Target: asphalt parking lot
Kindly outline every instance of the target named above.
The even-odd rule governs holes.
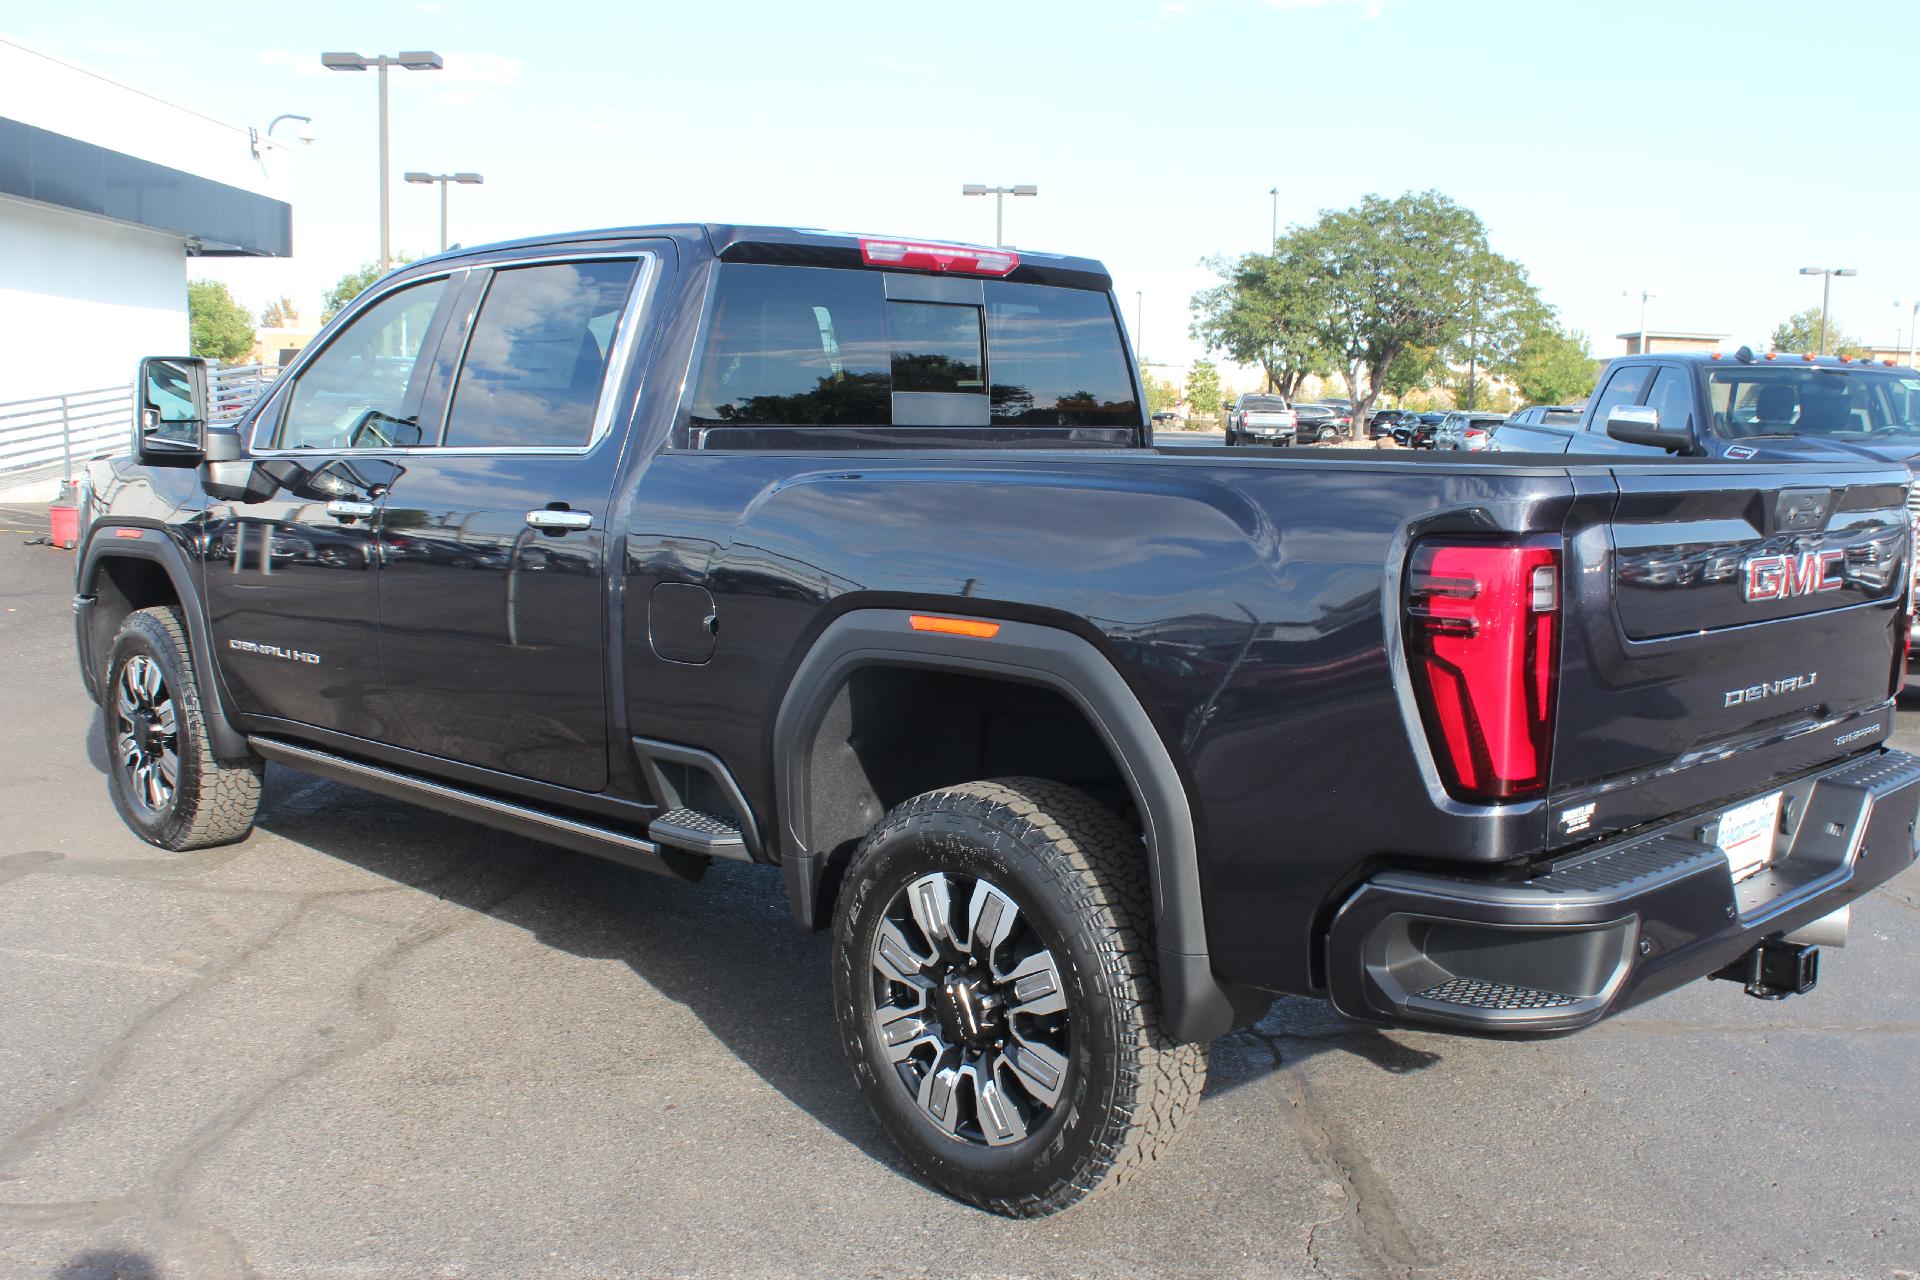
[[[697,887],[677,884],[274,768],[258,831],[241,845],[179,856],[147,848],[120,824],[106,796],[96,718],[73,669],[70,553],[22,544],[45,511],[0,509],[0,1087],[0,1276],[212,1280],[228,1277],[997,1276],[1685,1276],[1908,1277],[1920,1271],[1920,874],[1911,872],[1862,901],[1849,948],[1823,956],[1823,985],[1811,996],[1767,1005],[1724,983],[1698,984],[1571,1039],[1512,1045],[1355,1028],[1306,1001],[1283,1001],[1259,1027],[1217,1044],[1208,1094],[1181,1144],[1146,1182],[1049,1221],[1010,1223],[958,1205],[921,1185],[892,1151],[849,1080],[830,1017],[825,939],[793,929],[777,874],[723,865]],[[1920,713],[1903,709],[1897,742],[1920,750]]]

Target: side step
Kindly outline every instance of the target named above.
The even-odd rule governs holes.
[[[731,820],[697,809],[683,806],[671,810],[650,822],[648,836],[659,844],[672,846],[709,857],[749,860],[750,856],[741,829]]]
[[[254,751],[269,760],[306,772],[489,826],[679,879],[698,880],[707,868],[706,860],[677,848],[664,849],[654,842],[615,829],[538,810],[531,807],[305,746],[257,735],[247,740]]]

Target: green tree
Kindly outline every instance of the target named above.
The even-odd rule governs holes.
[[[1173,382],[1155,377],[1144,366],[1141,370],[1142,383],[1147,397],[1149,413],[1175,408],[1181,397],[1180,388]]]
[[[194,280],[188,286],[191,354],[229,364],[237,363],[251,351],[255,333],[251,313],[234,299],[224,283],[211,280]]]
[[[1191,366],[1186,380],[1185,393],[1190,415],[1213,417],[1218,413],[1223,399],[1218,369],[1210,360],[1198,359]]]
[[[325,295],[321,319],[324,325],[382,276],[377,263],[370,262],[342,276],[337,284]],[[413,255],[402,253],[394,256],[393,264],[396,268],[413,260]]]
[[[1821,311],[1820,307],[1810,307],[1792,315],[1773,330],[1770,343],[1774,351],[1795,353],[1812,353],[1820,351]],[[1842,330],[1828,317],[1825,348],[1828,354],[1857,356],[1866,354],[1865,345]]]
[[[1332,363],[1319,343],[1314,320],[1325,308],[1325,299],[1300,259],[1280,252],[1294,232],[1277,242],[1275,254],[1250,254],[1236,259],[1218,258],[1205,263],[1224,279],[1221,284],[1194,294],[1191,303],[1195,317],[1189,333],[1210,351],[1220,351],[1239,364],[1258,364],[1266,371],[1268,387],[1292,399],[1307,376],[1331,373]]]
[[[1499,371],[1510,379],[1524,402],[1539,404],[1569,404],[1585,399],[1594,389],[1596,370],[1587,335],[1582,332],[1565,332],[1549,319],[1531,327],[1520,342],[1510,363]]]
[[[281,328],[290,327],[298,323],[299,312],[289,297],[282,295],[264,309],[260,317],[260,326],[267,328]]]
[[[1316,345],[1333,357],[1359,417],[1391,383],[1412,388],[1436,371],[1435,364],[1464,353],[1477,362],[1481,351],[1493,352],[1506,327],[1525,311],[1524,271],[1488,250],[1484,226],[1476,215],[1437,191],[1386,198],[1371,194],[1353,209],[1324,212],[1313,225],[1290,232],[1281,249],[1318,297],[1312,337]]]

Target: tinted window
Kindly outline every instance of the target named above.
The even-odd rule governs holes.
[[[890,421],[891,360],[883,329],[884,286],[880,274],[822,268],[732,264],[722,267],[691,417],[696,425],[887,425]]]
[[[1242,409],[1248,411],[1279,411],[1289,408],[1287,401],[1283,397],[1269,396],[1242,396],[1240,403]]]
[[[994,281],[984,284],[984,307],[885,299],[884,276],[874,271],[729,263],[722,268],[690,416],[695,426],[760,425],[885,426],[892,422],[892,393],[988,394],[994,425],[1075,426],[1134,426],[1142,420],[1116,319],[1105,293]]]
[[[913,301],[889,301],[886,310],[893,392],[955,392],[985,394],[980,307]]]
[[[438,279],[394,291],[357,316],[302,370],[295,381],[275,445],[285,449],[331,449],[418,444],[416,373],[425,371],[418,359],[438,306],[446,292],[446,279]]]
[[[1091,291],[992,281],[986,285],[988,351],[993,421],[997,424],[1080,426],[1126,426],[1140,423],[1141,413],[1115,316],[1107,295]]]
[[[445,443],[451,447],[577,447],[588,443],[615,329],[638,264],[628,260],[553,264],[499,270],[494,274],[472,328],[448,413]]]
[[[1605,432],[1607,413],[1616,405],[1637,403],[1652,371],[1650,366],[1632,365],[1615,368],[1589,419],[1594,430]]]
[[[1672,367],[1662,367],[1656,376],[1647,403],[1658,411],[1662,427],[1691,428],[1693,401],[1690,378],[1682,371]]]

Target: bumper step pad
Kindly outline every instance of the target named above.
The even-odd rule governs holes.
[[[1454,977],[1419,993],[1416,998],[1481,1009],[1498,1010],[1533,1010],[1558,1008],[1579,1004],[1580,997],[1526,987],[1491,982],[1477,979]]]

